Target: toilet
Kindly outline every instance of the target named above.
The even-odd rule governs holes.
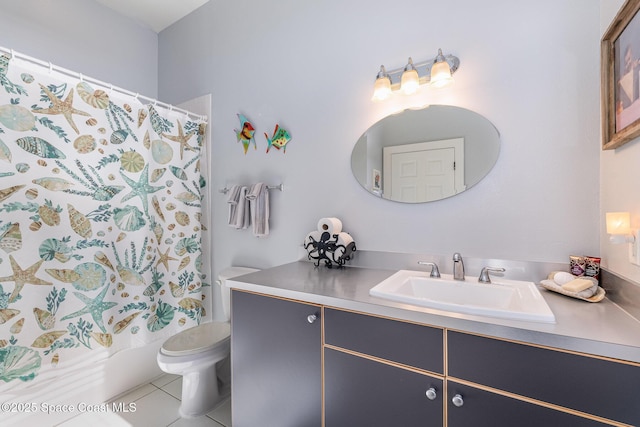
[[[221,400],[220,383],[227,385],[230,381],[230,375],[220,375],[219,368],[228,368],[230,348],[230,325],[229,321],[230,295],[230,290],[226,285],[226,280],[259,270],[245,267],[230,267],[221,272],[216,283],[220,290],[225,321],[220,321],[204,323],[180,332],[165,341],[157,354],[157,361],[161,371],[182,376],[182,397],[179,412],[182,418],[194,418],[210,412]]]

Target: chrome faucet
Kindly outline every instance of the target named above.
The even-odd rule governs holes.
[[[465,280],[465,273],[463,260],[461,254],[457,252],[453,254],[453,260],[454,264],[453,271],[453,276],[454,280],[458,280],[463,281]]]
[[[420,265],[431,266],[431,268],[430,277],[435,278],[439,278],[441,277],[437,264],[430,262],[418,261],[419,266]]]
[[[477,282],[482,283],[491,283],[489,272],[505,272],[505,268],[485,267],[481,269],[481,272]]]

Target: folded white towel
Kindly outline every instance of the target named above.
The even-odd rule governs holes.
[[[236,185],[233,185],[230,190],[229,188],[227,201],[228,205],[228,225],[233,227],[235,226],[237,210],[238,200],[239,202],[240,187]]]
[[[569,296],[590,302],[597,302],[601,301],[604,297],[606,293],[603,288],[599,287],[598,285],[594,285],[589,288],[579,292],[573,292],[569,291],[556,283],[550,279],[542,280],[541,279],[540,284],[546,289],[560,293]]]
[[[252,228],[254,236],[259,237],[266,237],[269,233],[269,192],[267,186],[263,183],[258,183],[251,186],[246,197],[249,201],[250,207]]]
[[[228,225],[237,229],[245,229],[249,227],[250,223],[250,213],[247,205],[248,201],[246,199],[247,187],[235,185],[229,191],[228,201],[229,206],[228,221]]]
[[[238,220],[236,224],[236,228],[243,229],[247,229],[251,224],[251,218],[250,213],[249,202],[246,197],[248,190],[246,186],[242,186],[240,190],[240,200],[238,204]]]

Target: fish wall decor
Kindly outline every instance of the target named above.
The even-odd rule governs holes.
[[[272,146],[279,150],[283,147],[283,152],[287,153],[286,152],[286,146],[289,141],[291,141],[291,137],[288,131],[276,124],[274,130],[273,134],[270,139],[266,132],[264,134],[267,141],[267,147],[266,152],[268,153]]]
[[[245,156],[249,147],[250,143],[253,143],[255,149],[257,149],[256,143],[254,138],[255,130],[254,126],[248,120],[244,115],[238,113],[238,117],[240,122],[240,130],[234,129],[237,138],[237,142],[242,142]]]

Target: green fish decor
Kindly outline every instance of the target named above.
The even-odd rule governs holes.
[[[273,134],[271,138],[265,133],[265,137],[267,140],[267,147],[266,152],[268,153],[271,147],[272,146],[279,150],[283,147],[283,152],[287,153],[286,152],[286,144],[291,140],[291,136],[289,135],[288,131],[280,127],[276,124]]]
[[[254,149],[257,149],[256,143],[254,137],[255,129],[251,123],[247,119],[244,115],[238,113],[238,117],[240,122],[240,130],[234,129],[237,138],[237,142],[241,141],[244,149],[245,156],[248,150],[251,141],[252,143],[253,141]]]

